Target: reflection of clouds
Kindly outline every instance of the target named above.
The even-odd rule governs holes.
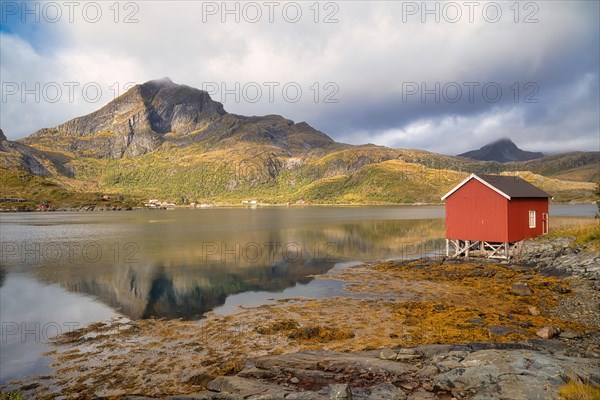
[[[2,321],[37,321],[43,323],[55,322],[60,323],[75,321],[86,322],[109,318],[115,315],[114,311],[88,297],[67,292],[58,285],[51,285],[43,284],[24,275],[7,275],[6,284],[0,293],[2,312]]]
[[[133,319],[155,317],[194,319],[224,303],[229,296],[250,291],[278,292],[311,281],[308,276],[324,273],[340,260],[370,260],[405,256],[405,243],[422,243],[429,239],[443,236],[443,207],[378,207],[360,208],[328,207],[324,208],[305,208],[182,210],[171,212],[134,212],[123,214],[74,213],[46,214],[38,220],[27,215],[10,216],[4,237],[29,237],[30,242],[39,243],[44,247],[60,238],[77,238],[81,231],[87,231],[85,238],[97,244],[103,255],[97,262],[32,262],[27,265],[12,261],[7,267],[10,272],[31,270],[40,281],[60,285],[70,291],[94,295],[105,304]],[[127,243],[137,244],[134,263],[125,262]]]
[[[577,205],[561,204],[551,204],[549,212],[551,217],[584,217],[593,218],[597,211],[597,206],[594,204],[581,204]]]
[[[5,240],[28,237],[30,242],[46,243],[61,238],[76,238],[79,232],[86,231],[86,237],[98,243],[105,249],[116,243],[123,249],[123,244],[130,242],[139,243],[138,263],[123,263],[123,253],[115,260],[106,259],[95,263],[6,263],[0,266],[0,316],[2,321],[35,324],[79,322],[82,326],[89,322],[107,319],[116,314],[108,306],[132,318],[152,317],[176,317],[195,318],[217,306],[221,312],[230,312],[241,305],[247,306],[262,304],[270,298],[303,296],[312,297],[336,296],[336,283],[309,278],[332,269],[336,260],[314,257],[314,252],[305,252],[303,258],[294,262],[283,260],[280,251],[266,252],[266,261],[254,262],[208,260],[203,257],[201,244],[205,242],[231,243],[299,243],[305,248],[315,243],[334,243],[336,259],[369,261],[385,258],[417,257],[437,247],[435,239],[444,236],[443,207],[397,207],[265,209],[247,210],[243,209],[185,210],[169,212],[91,213],[66,213],[3,215],[0,239]],[[22,344],[18,335],[0,345],[0,381],[28,374],[48,372],[47,360],[39,355],[48,349],[42,341],[29,340]],[[595,205],[579,206],[551,206],[551,215],[572,215],[593,216]],[[40,281],[35,280],[17,271],[27,271]],[[69,292],[92,294],[94,299]],[[35,218],[39,218],[37,227],[31,228]]]
[[[94,321],[109,319],[117,314],[114,311],[88,297],[68,292],[56,284],[52,285],[42,284],[31,278],[21,274],[12,275],[8,274],[4,285],[0,291],[0,317],[2,324],[2,339],[0,343],[0,381],[5,381],[28,374],[41,374],[49,371],[48,360],[40,354],[48,349],[46,342],[47,336],[53,336],[60,328],[67,332],[75,321],[81,326]],[[14,335],[8,330],[16,327],[18,331]]]
[[[225,309],[240,304],[259,304],[270,297],[302,295],[320,297],[332,294],[332,285],[313,281],[309,276],[325,273],[339,260],[370,259],[398,254],[397,238],[423,240],[437,235],[443,221],[421,219],[441,216],[443,208],[382,208],[354,208],[256,209],[185,210],[170,212],[134,212],[123,214],[76,213],[18,214],[4,216],[0,239],[19,243],[68,244],[77,241],[98,243],[104,255],[98,262],[35,262],[29,257],[26,264],[14,258],[2,266],[8,273],[0,292],[2,321],[45,325],[51,323],[77,322],[81,324],[111,318],[116,310],[132,318],[155,317],[180,318],[197,318],[207,311],[226,304]],[[31,340],[21,343],[20,336],[15,334],[2,347],[0,380],[31,374],[48,372],[47,359],[39,355],[48,348],[42,341]],[[261,246],[264,256],[258,260],[230,257],[212,259],[203,253],[203,243],[223,244],[229,249],[251,243]],[[132,242],[139,246],[135,263],[125,263],[125,245]],[[290,243],[298,244],[303,252],[297,260],[294,252],[287,261],[281,248]],[[328,243],[335,243],[335,251],[332,255],[326,247]],[[26,271],[37,277],[37,281],[18,271]],[[98,301],[71,292],[93,295]],[[264,243],[280,243],[277,249]],[[115,243],[120,252],[114,253]]]
[[[321,278],[312,280],[306,283],[300,283],[296,284],[276,293],[264,291],[251,291],[228,296],[224,304],[214,310],[215,313],[223,315],[233,314],[244,308],[257,307],[264,304],[269,304],[281,299],[286,299],[302,297],[303,298],[320,298],[344,296],[356,296],[356,294],[349,293],[344,288],[345,284],[341,281],[336,279],[325,279]],[[361,262],[342,262],[335,264],[331,271],[333,271],[361,264]],[[357,296],[364,296],[362,293]]]
[[[324,273],[340,260],[358,260],[367,261],[375,259],[417,257],[433,249],[422,247],[429,239],[443,237],[443,219],[405,219],[368,221],[363,215],[353,216],[359,221],[332,223],[321,229],[314,227],[291,227],[289,221],[266,230],[247,232],[228,231],[229,240],[213,239],[210,256],[203,253],[203,248],[179,235],[180,243],[168,246],[157,240],[152,254],[155,258],[142,264],[122,265],[95,265],[57,275],[59,283],[69,290],[92,294],[108,305],[134,319],[156,317],[194,319],[215,308],[224,304],[229,296],[250,291],[277,292],[311,281],[307,276]],[[243,250],[248,242],[264,248],[264,256],[258,260],[245,258]],[[264,245],[264,243],[278,243],[277,247]],[[206,244],[201,233],[197,233],[201,242]],[[40,271],[49,282],[56,282]],[[172,240],[173,231],[164,240]],[[295,244],[292,248],[286,249],[286,244]],[[206,234],[205,239],[213,238],[210,234]],[[255,213],[249,219],[255,221]],[[220,252],[226,246],[225,254]]]

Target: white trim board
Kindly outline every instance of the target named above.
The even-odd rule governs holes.
[[[472,174],[460,183],[440,199],[443,201],[452,194],[469,181],[474,178],[483,184],[509,200],[511,200],[511,197],[505,193],[501,191],[492,185],[473,173]]]

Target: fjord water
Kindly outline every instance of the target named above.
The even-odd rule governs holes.
[[[311,276],[356,262],[396,258],[413,258],[442,252],[444,244],[444,209],[438,206],[382,206],[378,207],[326,207],[181,209],[169,211],[18,213],[0,215],[0,318],[2,322],[2,340],[0,344],[0,381],[49,372],[48,360],[40,354],[47,349],[47,337],[93,322],[120,316],[136,319],[152,317],[198,319],[209,310],[234,311],[237,305],[259,305],[274,297],[327,297],[341,294],[339,283],[333,280],[313,280]],[[593,217],[595,208],[591,206],[554,206],[550,213],[556,223]]]

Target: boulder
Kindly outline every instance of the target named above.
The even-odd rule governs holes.
[[[352,392],[348,384],[337,384],[331,386],[330,397],[329,395],[330,400],[344,399],[351,400],[352,398]]]
[[[543,327],[536,332],[536,335],[546,340],[551,339],[559,335],[561,332],[560,328],[552,326],[545,326],[547,327]]]
[[[401,389],[388,382],[386,382],[377,385],[371,388],[371,393],[367,399],[370,400],[404,400],[408,397]]]
[[[513,294],[521,296],[528,296],[533,294],[533,292],[529,286],[526,282],[516,282],[511,285],[511,290]]]
[[[382,349],[379,355],[379,358],[383,360],[395,360],[397,356],[397,353],[389,348],[385,348],[383,349]]]
[[[528,309],[531,315],[536,316],[540,315],[540,311],[535,307],[533,306],[529,306]]]

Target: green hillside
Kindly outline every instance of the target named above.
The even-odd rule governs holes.
[[[0,201],[0,209],[34,209],[41,203],[48,202],[52,208],[89,206],[122,208],[142,206],[144,201],[153,198],[182,205],[192,202],[239,205],[242,201],[252,199],[262,203],[277,204],[300,202],[316,204],[365,204],[440,203],[440,197],[471,173],[516,173],[550,193],[556,202],[592,202],[595,183],[599,178],[600,152],[577,152],[545,157],[531,161],[503,163],[443,155],[420,150],[396,149],[372,145],[355,146],[339,143],[303,122],[297,123],[279,116],[247,117],[228,113],[205,92],[172,82],[167,79],[138,85],[95,112],[66,122],[54,128],[40,130],[20,141],[8,141],[0,130],[0,198],[24,198],[25,202]]]
[[[286,157],[259,146],[241,143],[235,148],[202,153],[193,148],[160,148],[139,157],[114,160],[77,157],[72,156],[61,166],[70,172],[68,176],[54,171],[50,177],[40,177],[23,170],[3,168],[0,180],[0,196],[25,198],[29,201],[18,206],[32,208],[41,202],[48,202],[55,207],[71,206],[76,207],[91,204],[111,206],[141,206],[143,199],[155,198],[183,204],[194,202],[239,205],[243,200],[255,199],[262,203],[278,204],[302,200],[315,204],[384,204],[407,203],[440,203],[440,197],[468,175],[471,170],[429,168],[420,163],[403,161],[415,157],[419,152],[387,149],[373,146],[353,147],[319,157]],[[522,177],[549,192],[556,202],[575,201],[592,201],[595,183],[567,181],[521,171]],[[1,208],[15,207],[14,203],[0,202]],[[435,159],[436,155],[427,152],[427,160]],[[109,195],[108,201],[101,198],[105,194]],[[439,156],[443,162],[447,156]],[[478,165],[483,171],[486,165]]]

